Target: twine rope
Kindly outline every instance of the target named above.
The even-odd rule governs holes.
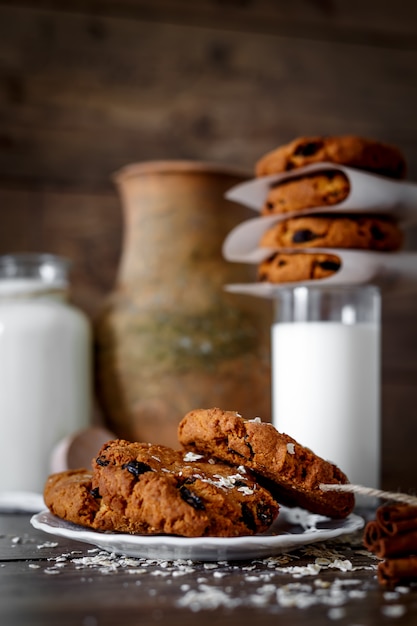
[[[323,491],[333,491],[354,493],[370,497],[380,498],[386,500],[390,500],[416,506],[417,504],[417,497],[407,494],[396,492],[385,491],[360,485],[350,484],[323,484],[323,483],[318,486]]]

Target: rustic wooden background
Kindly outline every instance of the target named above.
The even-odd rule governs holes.
[[[301,134],[357,133],[394,143],[403,150],[409,164],[408,178],[417,181],[417,3],[411,0],[394,3],[385,0],[157,0],[0,0],[0,253],[23,251],[50,251],[73,259],[73,298],[93,319],[114,283],[121,249],[122,223],[119,198],[112,182],[112,173],[130,162],[158,159],[206,160],[251,169],[259,155]],[[411,294],[383,301],[383,483],[386,488],[416,489],[417,395],[417,297]],[[408,245],[415,246],[417,237],[411,232]]]

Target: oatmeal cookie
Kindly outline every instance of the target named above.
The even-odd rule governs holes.
[[[188,413],[180,423],[178,431],[179,440],[185,449],[213,456],[229,463],[244,465],[254,471],[258,477],[267,481],[268,487],[279,502],[288,506],[300,506],[312,512],[335,518],[345,518],[354,508],[354,496],[348,493],[324,492],[319,487],[320,483],[345,484],[348,480],[341,470],[331,463],[322,459],[290,437],[277,431],[272,424],[261,422],[259,418],[252,420],[245,420],[236,411],[225,411],[218,408],[194,410]]]
[[[113,440],[104,445],[93,463],[93,470],[71,470],[52,475],[46,482],[44,494],[45,502],[52,513],[63,519],[100,531],[123,532],[135,534],[171,534],[190,537],[201,536],[233,536],[250,535],[267,530],[278,514],[279,506],[268,490],[258,484],[250,470],[243,466],[235,467],[189,452],[175,451],[164,446],[128,442],[124,440]]]
[[[102,531],[113,528],[131,533],[162,533],[186,536],[236,536],[252,534],[266,530],[279,512],[276,503],[268,491],[257,484],[252,474],[242,466],[238,468],[203,458],[202,456],[173,450],[164,446],[129,442],[122,440],[114,440],[103,446],[93,464],[93,489],[97,491],[101,500],[100,508],[94,520],[94,526]]]
[[[400,150],[395,147],[375,140],[349,135],[343,136],[313,137],[301,137],[266,154],[255,165],[255,176],[261,176],[288,171],[314,163],[321,162],[329,162],[367,171],[388,177],[400,179],[405,177],[406,169],[405,159]]]
[[[326,278],[337,272],[341,266],[341,261],[339,257],[333,254],[315,253],[277,253],[271,255],[258,266],[258,280],[263,282],[280,283],[293,282]]]
[[[403,234],[398,225],[391,218],[371,215],[347,216],[325,214],[321,215],[317,214],[313,216],[300,216],[278,222],[264,233],[259,243],[260,247],[283,248],[307,248],[312,247],[366,249],[377,251],[395,251],[401,247],[403,240]]]
[[[53,474],[47,479],[44,489],[44,500],[46,505],[53,514],[61,518],[83,526],[92,527],[94,523],[94,520],[100,506],[100,501],[96,498],[92,488],[92,472],[86,469],[81,469],[77,470],[67,470],[59,473]]]
[[[261,210],[261,215],[270,215],[288,213],[300,211],[306,209],[334,205],[339,203],[346,199],[350,190],[350,185],[348,179],[343,172],[335,170],[330,171],[323,171],[299,177],[284,180],[271,186]]]

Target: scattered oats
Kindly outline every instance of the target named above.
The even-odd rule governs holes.
[[[353,566],[351,561],[346,559],[345,560],[339,559],[337,559],[330,563],[328,567],[330,568],[334,568],[338,569],[342,571],[353,571]]]
[[[401,594],[407,594],[410,592],[410,588],[409,587],[401,586],[396,586],[394,590]]]
[[[195,571],[194,568],[185,568],[182,570],[177,570],[172,572],[172,576],[174,577],[178,577],[183,576],[187,574]]]
[[[261,578],[257,575],[249,575],[245,577],[245,580],[248,582],[258,582],[260,579]]]
[[[242,415],[238,412],[236,411],[235,415],[238,417],[242,417]]]
[[[197,583],[202,584],[207,583],[208,581],[208,579],[204,577],[201,577],[197,578]]]
[[[293,443],[287,443],[287,452],[292,455],[296,454],[295,453],[295,444]]]
[[[345,608],[337,607],[335,608],[330,608],[327,614],[329,618],[329,619],[336,620],[344,618],[346,614]]]
[[[265,585],[258,589],[256,594],[252,594],[249,596],[250,604],[257,606],[265,606],[271,602],[276,591],[276,587],[273,585]]]
[[[349,590],[348,593],[349,598],[354,599],[362,599],[366,597],[366,591],[357,589],[358,590]]]
[[[204,569],[208,570],[209,569],[217,569],[217,563],[207,563],[207,562],[203,564]]]
[[[250,489],[250,488],[246,486],[242,486],[240,487],[236,490],[244,494],[245,495],[251,495],[254,493],[254,489]]]
[[[359,579],[354,579],[348,578],[350,579],[335,579],[334,584],[337,586],[353,586],[361,584],[362,581]]]
[[[248,422],[253,423],[261,423],[262,421],[260,417],[255,417],[255,418],[247,420]]]
[[[290,583],[277,589],[276,595],[278,604],[283,607],[287,607],[308,608],[318,602],[312,591],[312,587],[309,585],[303,585],[299,583]]]
[[[331,560],[327,558],[321,557],[319,557],[315,559],[315,563],[321,567],[329,566],[331,564]]]
[[[269,595],[273,594],[276,590],[276,586],[272,584],[266,584],[262,586],[257,590],[257,593]]]
[[[203,585],[198,591],[194,590],[190,590],[181,598],[177,602],[177,606],[182,607],[190,608],[193,612],[197,612],[203,609],[216,609],[220,607],[233,608],[241,604],[241,600],[232,598],[223,590]]]
[[[394,591],[385,591],[383,595],[385,601],[397,600],[400,596],[400,595],[398,592]]]
[[[203,458],[203,455],[198,454],[191,452],[187,452],[184,456],[183,460],[186,462],[190,462],[199,460],[199,459]]]
[[[158,462],[161,462],[161,459],[157,456],[156,455],[152,455],[151,458],[152,458]]]
[[[226,574],[225,572],[224,572],[217,571],[213,572],[213,577],[216,578],[222,578],[227,575]]]
[[[403,616],[406,612],[406,607],[402,605],[398,605],[392,604],[394,605],[386,605],[380,608],[383,615],[387,617],[398,618]]]
[[[304,576],[317,575],[320,571],[320,566],[311,563],[305,566],[290,566],[288,567],[276,568],[283,572],[292,574],[295,578],[299,578]]]
[[[31,562],[28,566],[29,568],[34,569],[39,569],[40,567],[40,565],[32,563]]]
[[[37,549],[52,548],[56,547],[59,545],[58,542],[47,541],[42,544],[37,545]]]
[[[16,536],[12,538],[11,541],[12,544],[20,544],[21,542],[21,537],[17,536]]]
[[[182,584],[180,587],[181,591],[186,592],[184,591],[188,591],[191,588],[189,584]]]
[[[44,571],[44,573],[50,575],[58,574],[61,572],[57,569],[51,568],[46,568]]]
[[[216,464],[216,460],[212,458],[210,458],[209,460],[208,458],[208,463],[214,465],[212,464]]]

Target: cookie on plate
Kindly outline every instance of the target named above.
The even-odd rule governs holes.
[[[403,240],[403,234],[398,225],[391,218],[371,215],[349,216],[332,215],[328,214],[322,215],[316,215],[310,216],[303,216],[286,219],[278,222],[264,233],[259,242],[260,247],[281,248],[306,248],[311,247],[367,249],[377,251],[395,251],[401,247]]]
[[[309,280],[313,280],[326,278],[336,273],[341,268],[341,261],[338,255],[322,253],[282,253],[276,252],[258,265],[258,280],[262,282],[278,283],[295,282]]]
[[[335,170],[324,170],[315,173],[284,180],[271,186],[261,210],[261,215],[269,215],[289,213],[318,207],[331,206],[339,203],[346,199],[350,190],[350,182],[343,172]]]
[[[279,502],[285,505],[302,507],[312,512],[335,518],[344,518],[354,509],[354,494],[338,492],[324,492],[319,487],[320,483],[337,484],[346,484],[348,480],[344,473],[333,464],[322,459],[290,437],[277,431],[272,424],[261,422],[259,418],[245,420],[236,411],[225,411],[218,408],[194,410],[188,413],[180,423],[178,431],[179,440],[185,449],[212,456],[229,463],[245,465],[268,482],[268,487]]]
[[[261,176],[288,171],[314,163],[323,162],[329,162],[367,171],[380,175],[397,179],[404,178],[406,171],[406,165],[404,157],[398,148],[379,141],[351,135],[344,136],[312,137],[300,137],[285,145],[279,147],[263,156],[255,165],[256,176]]]
[[[269,492],[257,483],[252,473],[243,467],[233,467],[195,454],[176,451],[164,446],[130,442],[123,440],[114,440],[103,446],[93,464],[92,492],[101,504],[93,520],[93,527],[99,530],[116,530],[130,533],[153,534],[171,534],[190,537],[203,536],[233,536],[250,535],[264,531],[271,525],[278,513],[278,505]]]
[[[95,517],[100,507],[100,500],[96,498],[92,488],[92,471],[85,469],[68,470],[50,475],[45,483],[44,492],[44,500],[46,505],[51,512],[58,517],[86,527],[93,527]]]

